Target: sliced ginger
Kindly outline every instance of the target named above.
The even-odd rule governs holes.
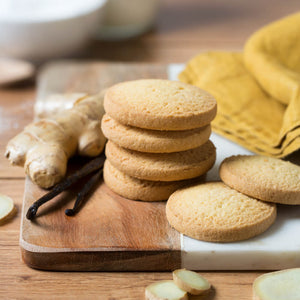
[[[15,214],[16,210],[12,199],[6,195],[0,194],[0,225],[7,221],[9,219]]]
[[[188,299],[188,293],[194,295],[198,295],[204,292],[209,290],[211,287],[210,283],[204,278],[200,275],[195,272],[184,269],[178,269],[173,272],[173,280],[165,280],[154,283],[146,287],[145,296],[146,294],[146,300],[184,300]]]
[[[87,156],[96,156],[100,154],[104,147],[106,140],[101,130],[101,120],[104,114],[103,102],[104,96],[104,91],[94,96],[84,97],[78,100],[71,109],[62,112],[58,114],[52,119],[43,119],[32,123],[25,127],[23,131],[8,142],[5,155],[13,165],[24,166],[26,174],[30,177],[32,181],[41,187],[48,188],[62,180],[66,172],[68,159],[76,154]]]
[[[198,295],[210,289],[211,285],[210,284],[207,280],[197,273],[195,272],[184,269],[178,269],[173,272],[173,279],[177,286],[183,290],[193,295]]]
[[[188,298],[187,293],[181,289],[171,280],[163,280],[165,281],[160,281],[152,284],[146,287],[145,294],[146,300],[187,300]]]
[[[294,269],[289,269],[265,274],[255,279],[253,286],[253,300],[300,300],[300,268],[296,268]]]

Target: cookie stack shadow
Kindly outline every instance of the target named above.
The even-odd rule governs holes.
[[[104,166],[104,181],[111,190],[128,199],[148,201],[157,201],[166,200],[176,190],[200,178],[215,164],[216,152],[214,145],[209,139],[211,132],[210,123],[216,115],[216,101],[210,94],[196,87],[184,83],[166,80],[149,79],[124,82],[111,87],[106,93],[104,103],[106,114],[102,120],[102,130],[108,141],[106,147],[106,155],[107,159]]]

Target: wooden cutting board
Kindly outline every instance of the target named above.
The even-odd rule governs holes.
[[[34,222],[28,221],[24,216],[29,206],[45,192],[26,179],[20,241],[23,259],[31,267],[48,270],[88,271],[92,270],[123,271],[171,270],[181,267],[197,270],[269,270],[300,267],[300,235],[296,235],[300,226],[300,206],[289,206],[279,205],[277,218],[275,222],[266,232],[249,240],[231,243],[211,243],[200,241],[181,235],[169,226],[165,216],[165,203],[151,203],[127,200],[112,192],[101,182],[92,196],[75,217],[67,217],[64,213],[65,208],[72,207],[76,193],[75,189],[58,197],[40,209]],[[120,81],[142,78],[168,78],[174,81],[184,65],[113,64],[62,62],[49,65],[43,70],[38,83],[38,102],[49,94],[63,92],[83,92],[96,93],[100,90]],[[231,155],[244,154],[252,154],[248,150],[213,133],[211,139],[217,148],[217,157],[215,165],[207,174],[207,180],[219,180],[218,169],[223,159]],[[82,164],[77,158],[70,163],[70,169]]]
[[[22,214],[20,244],[23,259],[28,266],[35,268],[49,270],[89,271],[100,270],[111,271],[150,270],[171,270],[181,265],[180,234],[169,226],[165,214],[165,203],[153,203],[127,200],[114,193],[101,181],[93,194],[75,217],[67,217],[64,213],[64,209],[72,207],[76,194],[76,189],[61,195],[42,207],[38,212],[37,218],[33,221],[27,220],[25,216],[28,207],[36,200],[44,194],[45,190],[40,189],[27,178],[26,181]],[[62,62],[49,65],[43,69],[38,82],[38,101],[49,94],[63,92],[80,92],[95,93],[118,82],[142,78],[167,78],[167,66],[157,65],[89,63]]]

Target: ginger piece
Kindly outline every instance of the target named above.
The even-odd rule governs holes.
[[[16,210],[12,199],[6,195],[0,194],[0,224],[2,224],[12,217],[15,214]]]
[[[295,268],[293,269],[288,269],[280,271],[274,272],[269,273],[262,275],[255,279],[253,286],[253,300],[300,300],[300,268]]]
[[[25,127],[23,131],[8,142],[5,155],[9,160],[12,165],[24,166],[25,172],[31,179],[35,183],[43,188],[47,188],[51,187],[61,180],[65,176],[66,172],[68,159],[76,154],[84,156],[98,156],[103,150],[106,140],[101,130],[101,120],[104,114],[103,102],[104,96],[104,91],[96,95],[80,98],[74,105],[74,107],[58,114],[52,119],[43,119],[32,123]]]
[[[187,293],[179,288],[172,280],[164,280],[149,285],[148,287],[147,285],[145,292],[145,296],[146,300],[187,300],[188,298]]]
[[[195,272],[184,269],[178,269],[173,272],[173,279],[176,285],[183,290],[193,295],[198,295],[204,292],[209,290],[211,287],[210,283],[204,278],[202,276]]]

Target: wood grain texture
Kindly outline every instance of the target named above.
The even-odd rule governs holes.
[[[0,299],[75,299],[92,299],[111,300],[122,299],[139,300],[144,298],[144,287],[158,280],[171,279],[171,274],[167,272],[104,273],[100,272],[43,272],[29,268],[20,260],[19,237],[20,215],[25,181],[17,177],[25,178],[22,168],[11,167],[3,155],[6,144],[25,124],[30,122],[32,118],[32,109],[22,109],[24,102],[29,102],[32,108],[35,98],[35,87],[22,87],[0,88],[0,192],[12,197],[20,210],[14,219],[0,228]],[[200,0],[163,0],[161,11],[154,30],[140,37],[129,41],[113,42],[94,41],[78,59],[93,59],[115,61],[169,63],[186,61],[203,49],[242,49],[245,40],[252,32],[270,21],[299,10],[300,6],[298,0],[275,1],[262,0],[242,1],[236,0],[218,1]],[[215,294],[210,298],[214,300],[252,300],[252,282],[261,272],[203,272],[202,274],[214,285]]]
[[[71,207],[79,187],[63,194],[40,208],[37,217],[34,221],[26,220],[25,215],[30,205],[46,192],[33,184],[28,178],[26,181],[20,241],[23,259],[30,267],[49,270],[86,271],[104,270],[109,271],[130,271],[171,270],[180,266],[180,235],[168,225],[165,214],[165,203],[153,203],[127,200],[114,193],[102,182],[75,217],[69,217],[64,214],[65,209]]]
[[[91,61],[80,62],[72,60],[61,61],[47,64],[46,66],[42,68],[38,81],[38,100],[42,99],[50,93],[74,92],[78,92],[94,94],[117,83],[128,80],[131,80],[147,78],[167,78],[167,64],[120,63],[115,63]]]
[[[21,261],[19,243],[19,232],[22,201],[24,186],[24,180],[9,180],[2,179],[0,182],[0,192],[6,194],[13,198],[19,210],[17,215],[8,223],[0,227],[0,299],[75,299],[80,299],[123,300],[139,300],[144,299],[144,290],[147,285],[160,280],[172,279],[171,272],[77,272],[46,272],[30,268]],[[263,273],[261,272],[202,272],[201,274],[213,284],[215,289],[211,297],[205,300],[230,300],[234,299],[245,300],[250,300],[252,291],[252,283],[255,278]]]
[[[241,50],[246,40],[252,33],[268,23],[297,11],[300,9],[299,0],[289,0],[285,1],[275,0],[270,1],[264,0],[238,1],[240,0],[216,0],[212,1],[206,0],[162,0],[160,12],[158,16],[153,30],[145,34],[141,37],[129,40],[115,42],[107,41],[94,41],[90,48],[82,55],[89,58],[114,61],[162,62],[166,63],[185,62],[202,51],[213,50]]]
[[[82,210],[74,217],[65,217],[64,210],[72,205],[81,184],[78,184],[68,192],[64,193],[48,203],[40,209],[38,216],[34,221],[29,221],[24,217],[30,205],[44,194],[44,190],[40,189],[27,178],[26,181],[20,242],[23,260],[31,267],[50,270],[84,271],[97,270],[119,271],[158,270],[170,270],[181,266],[180,239],[180,234],[169,226],[165,214],[165,203],[133,201],[120,197],[107,188],[105,184],[101,181],[92,196],[85,204]],[[167,65],[128,64],[60,62],[51,64],[45,67],[40,76],[38,94],[39,99],[43,99],[47,94],[61,92],[85,92],[93,94],[114,84],[122,81],[143,78],[167,78]]]
[[[139,300],[143,299],[144,295],[144,290],[147,285],[159,280],[172,279],[171,272],[111,272],[107,273],[103,272],[44,272],[27,267],[20,259],[19,241],[20,209],[18,214],[8,223],[0,227],[0,299],[73,299],[77,299],[130,300],[134,299]],[[251,300],[251,290],[253,280],[262,273],[260,272],[201,272],[214,286],[214,291],[209,299],[220,300],[227,300],[231,299],[247,300]],[[3,180],[0,181],[0,191],[8,195],[14,199],[16,206],[21,209],[24,185],[24,180]]]

